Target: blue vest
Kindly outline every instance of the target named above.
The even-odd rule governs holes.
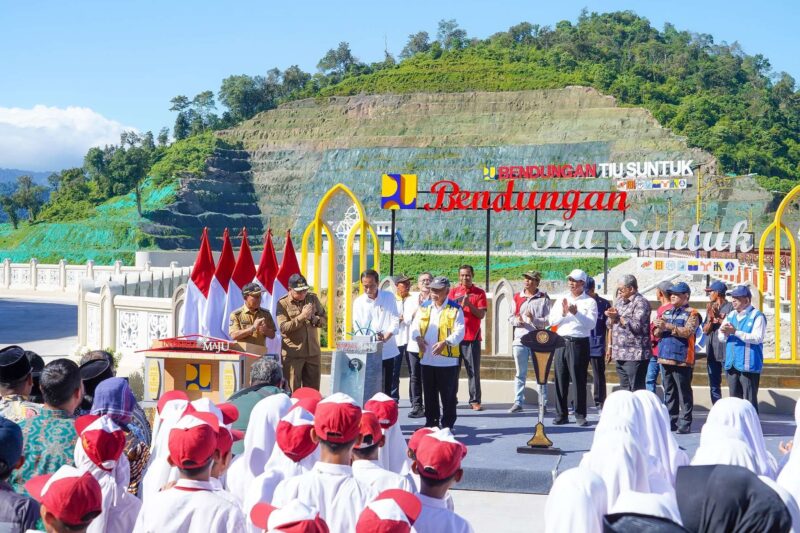
[[[663,333],[664,335],[659,342],[658,347],[658,357],[665,359],[674,360],[681,363],[694,364],[694,336],[687,339],[671,335],[670,333]],[[691,309],[687,306],[679,308],[671,308],[664,312],[662,316],[663,320],[678,327],[685,326],[691,314]]]
[[[729,335],[726,345],[725,369],[729,369],[734,368],[741,372],[747,372],[760,373],[763,366],[763,348],[762,344],[754,344],[746,342],[733,335]],[[739,320],[736,314],[733,312],[728,315],[729,322],[737,329],[745,333],[752,333],[753,328],[756,318],[764,315],[753,307],[743,319]]]

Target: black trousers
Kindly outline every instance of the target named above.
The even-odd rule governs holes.
[[[401,354],[405,353],[405,359],[408,367],[409,377],[409,395],[411,407],[421,407],[423,403],[422,398],[422,374],[419,355],[417,352],[411,352],[407,351],[407,346],[401,346]]]
[[[691,428],[693,408],[693,392],[691,386],[694,368],[669,364],[662,364],[662,378],[666,405],[669,412],[671,426],[673,430],[679,427],[689,429]]]
[[[400,371],[402,363],[402,355],[400,354],[390,359],[386,359],[382,361],[383,377],[383,392],[394,399],[395,401],[399,401],[399,387]]]
[[[633,391],[645,389],[646,385],[646,380],[649,362],[649,359],[641,361],[628,361],[616,360],[616,371],[619,378],[620,385],[623,390]]]
[[[730,396],[744,399],[750,402],[758,413],[758,400],[757,396],[760,378],[760,374],[752,372],[741,372],[733,368],[726,370],[726,372]]]
[[[426,421],[425,426],[430,427],[439,426],[453,428],[457,417],[457,397],[460,366],[456,365],[448,367],[438,367],[427,365],[421,365],[422,375],[422,382]]]
[[[481,404],[480,366],[481,350],[481,340],[474,340],[472,341],[462,341],[459,346],[460,354],[460,363],[463,362],[468,377],[469,399],[469,404]]]
[[[590,357],[593,377],[593,391],[594,401],[596,406],[602,406],[606,398],[606,393],[605,360],[605,356],[598,356],[596,357]]]
[[[556,405],[556,418],[565,420],[568,416],[567,404],[570,386],[572,387],[575,399],[575,418],[585,418],[587,411],[587,392],[586,387],[587,383],[589,359],[589,338],[577,338],[563,337],[565,341],[565,346],[556,349],[554,354]]]

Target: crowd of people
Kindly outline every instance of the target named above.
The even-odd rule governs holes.
[[[244,306],[230,316],[230,335],[235,341],[262,344],[281,332],[281,358],[262,357],[251,367],[250,384],[221,405],[174,390],[162,394],[151,425],[125,379],[114,376],[115,359],[105,351],[89,352],[78,363],[62,358],[48,362],[16,345],[0,349],[0,530],[91,531],[370,531],[467,532],[473,529],[455,510],[448,490],[462,479],[461,462],[468,450],[454,438],[460,368],[467,370],[470,408],[482,411],[480,375],[481,323],[487,312],[487,294],[473,283],[473,267],[461,265],[457,284],[426,272],[418,275],[416,292],[408,275],[393,278],[394,291],[381,290],[377,271],[367,269],[359,276],[364,291],[353,303],[354,333],[382,341],[383,391],[360,407],[344,393],[321,397],[319,328],[328,321],[324,308],[301,275],[294,275],[274,317],[260,306],[261,288],[255,283],[243,287]],[[527,368],[533,354],[524,341],[529,333],[548,328],[564,339],[554,354],[555,424],[587,425],[588,369],[592,368],[594,404],[601,412],[591,448],[578,467],[560,474],[547,501],[547,531],[629,531],[631,527],[676,527],[675,531],[787,531],[800,515],[794,496],[800,489],[800,452],[790,452],[782,466],[767,452],[759,423],[757,396],[767,318],[752,306],[749,289],[712,282],[704,318],[689,303],[691,288],[685,283],[661,283],[655,291],[661,305],[653,312],[633,275],[620,278],[613,302],[598,296],[593,279],[577,268],[567,276],[567,294],[554,299],[540,289],[541,273],[526,271],[509,320],[513,331],[512,351],[516,367],[511,414],[524,411]],[[712,409],[701,433],[701,444],[691,463],[670,432],[690,433],[693,418],[692,378],[698,347],[706,351]],[[424,425],[406,441],[399,427],[400,374],[404,361],[409,371],[410,418],[424,418]],[[605,366],[614,360],[620,389],[606,398]],[[730,398],[721,398],[722,373],[727,377]],[[752,510],[732,517],[736,502]],[[762,529],[736,529],[746,519]],[[664,397],[655,394],[659,375]],[[736,493],[713,499],[723,490]]]
[[[455,512],[448,491],[464,475],[460,464],[468,451],[447,428],[422,427],[406,442],[398,423],[398,403],[381,392],[360,408],[352,398],[340,392],[323,398],[316,388],[299,387],[289,394],[278,362],[264,356],[253,365],[251,386],[220,405],[205,399],[191,401],[183,391],[164,392],[158,403],[152,428],[141,412],[126,379],[114,377],[112,357],[104,351],[87,354],[80,365],[63,358],[45,364],[35,384],[31,353],[13,345],[0,351],[0,531],[97,532],[238,532],[243,531],[366,532],[472,532],[470,524]],[[34,385],[41,391],[41,403],[34,401]]]

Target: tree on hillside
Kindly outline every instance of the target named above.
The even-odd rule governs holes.
[[[427,52],[430,48],[429,33],[424,31],[422,31],[409,35],[407,43],[400,54],[400,58],[403,59],[410,57],[418,53]]]
[[[336,49],[330,49],[317,64],[318,69],[323,72],[329,72],[333,71],[343,75],[350,69],[358,63],[358,59],[352,55],[349,43],[341,41]]]
[[[283,85],[285,94],[289,95],[304,88],[306,84],[310,81],[311,75],[303,71],[296,65],[292,65],[283,72]]]
[[[103,149],[95,147],[89,149],[84,158],[84,167],[90,178],[94,180],[101,194],[106,198],[110,197],[115,194],[114,187],[114,180],[110,168],[112,159],[117,147],[110,145],[106,145]],[[64,181],[64,174],[62,173],[61,182],[63,187]],[[75,185],[74,176],[72,176],[73,180],[72,185]]]
[[[252,77],[247,75],[236,75],[223,79],[218,95],[220,103],[228,108],[232,119],[238,121],[247,119],[266,108],[264,100],[264,80],[259,76]]]
[[[185,112],[179,112],[176,118],[173,130],[174,137],[176,141],[184,139],[188,137],[190,129],[190,125]]]
[[[31,222],[35,221],[38,214],[44,202],[43,198],[46,188],[35,184],[31,176],[27,175],[22,175],[17,178],[17,189],[13,197],[16,204],[21,208],[27,210],[28,217]]]
[[[135,194],[138,215],[142,215],[141,198],[141,187],[152,164],[153,151],[138,143],[130,144],[126,147],[122,146],[115,151],[109,166],[109,171],[117,181],[115,194],[123,194],[132,189]]]
[[[12,225],[15,230],[18,229],[19,221],[19,212],[18,214],[19,206],[15,199],[12,195],[8,195],[0,197],[0,205],[10,221],[11,221]]]
[[[161,128],[157,137],[158,146],[162,148],[167,146],[169,142],[169,128],[164,127]]]
[[[445,50],[461,49],[468,43],[467,32],[459,27],[455,19],[446,20],[442,19],[438,24],[437,38]]]

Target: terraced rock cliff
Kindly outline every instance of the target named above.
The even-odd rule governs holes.
[[[416,173],[421,191],[442,178],[456,181],[465,189],[483,190],[504,187],[503,183],[483,181],[483,165],[502,165],[692,159],[708,178],[704,180],[703,220],[709,230],[752,215],[756,222],[771,196],[748,178],[729,179],[717,177],[716,161],[710,154],[687,147],[683,139],[664,129],[644,108],[618,107],[614,99],[582,86],[563,89],[493,93],[374,95],[295,101],[259,115],[233,129],[219,133],[227,140],[241,142],[247,152],[218,150],[204,179],[185,182],[179,201],[154,217],[155,224],[148,230],[162,247],[190,247],[197,228],[217,221],[219,213],[241,218],[249,227],[270,225],[277,234],[290,228],[298,237],[310,220],[323,193],[337,183],[345,183],[361,199],[372,221],[388,220],[389,213],[380,209],[380,180],[382,173]],[[484,212],[430,213],[403,211],[397,217],[406,248],[439,248],[453,241],[465,249],[480,249],[483,245]],[[666,227],[669,210],[674,228],[686,228],[694,222],[696,190],[693,179],[688,190],[630,193],[628,217],[637,218],[643,227]],[[502,213],[492,217],[493,235],[497,249],[531,250],[533,213],[520,214]],[[518,180],[516,190],[613,190],[610,179],[558,179],[554,180]],[[618,229],[622,213],[578,213],[572,225],[579,228]],[[559,218],[561,214],[540,212],[538,222]]]

